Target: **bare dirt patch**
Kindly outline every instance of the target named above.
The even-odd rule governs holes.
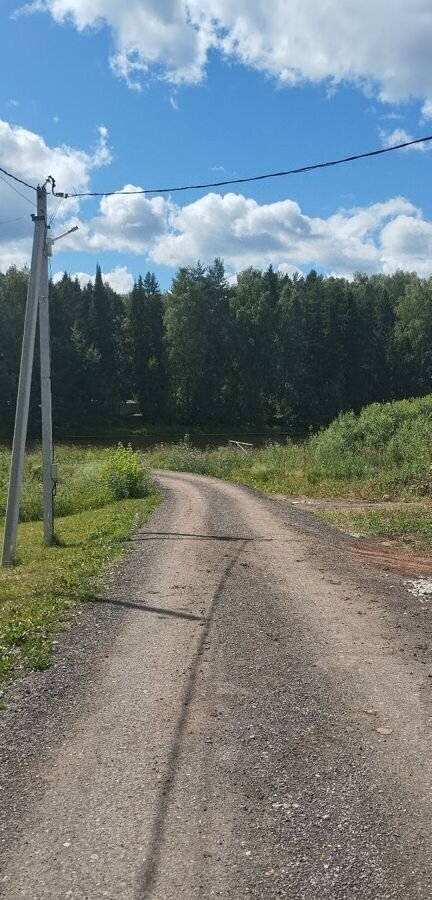
[[[350,543],[349,548],[350,552],[372,565],[402,575],[429,576],[432,572],[432,553],[413,549],[402,545],[395,539],[387,538],[383,540],[379,538],[363,538]]]

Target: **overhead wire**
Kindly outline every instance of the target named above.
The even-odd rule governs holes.
[[[432,142],[432,134],[418,138],[413,139],[389,146],[327,161],[302,166],[295,168],[256,175],[218,181],[157,188],[148,188],[128,190],[94,191],[77,192],[69,193],[56,191],[56,180],[50,175],[45,183],[50,183],[53,196],[58,197],[61,201],[72,198],[97,197],[106,197],[120,195],[167,194],[196,190],[224,187],[262,181],[320,170],[369,158],[377,157],[388,153],[422,144]],[[32,201],[7,180],[2,175],[36,192],[36,187],[19,178],[0,166],[0,179],[33,207]],[[53,222],[61,204],[60,202],[51,219]]]
[[[432,141],[432,135],[422,137],[402,142],[398,144],[319,163],[312,164],[286,170],[239,178],[224,180],[215,182],[199,183],[177,186],[157,188],[148,188],[128,190],[94,191],[67,193],[55,191],[55,180],[50,178],[54,196],[65,198],[106,197],[118,195],[167,194],[195,190],[223,187],[255,182],[305,173],[332,167],[368,158],[377,157],[398,150]]]
[[[5,169],[0,166],[0,171],[9,178],[22,185],[32,190],[36,191],[37,189],[35,186],[30,184],[24,180],[14,175]]]
[[[16,193],[34,208],[34,202],[32,201],[12,184],[5,179],[1,174],[0,176],[0,180],[5,183],[8,187]],[[1,168],[0,171],[4,171]]]
[[[59,202],[56,208],[53,212],[50,219],[49,223],[49,227],[51,227],[52,226],[61,206],[65,200],[63,197],[59,199]]]

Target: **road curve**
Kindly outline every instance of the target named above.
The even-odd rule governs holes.
[[[430,609],[410,595],[399,576],[370,569],[350,554],[349,540],[281,500],[270,500],[242,487],[199,476],[162,472],[156,474],[165,498],[145,529],[134,538],[132,552],[110,578],[98,601],[83,608],[79,619],[61,640],[54,666],[48,672],[28,677],[11,689],[8,707],[1,717],[0,895],[8,900],[193,900],[197,898],[288,898],[292,900],[388,900],[430,900],[432,893],[431,812],[431,700]]]

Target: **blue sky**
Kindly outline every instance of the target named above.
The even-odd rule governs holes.
[[[310,0],[307,12],[294,0],[274,0],[272,6],[259,0],[192,0],[187,17],[183,0],[41,0],[23,9],[18,0],[3,0],[0,16],[0,165],[33,182],[54,174],[60,190],[109,190],[128,186],[147,187],[216,180],[296,166],[378,147],[402,138],[432,133],[432,9],[428,0],[368,0],[361,5],[353,0],[328,0],[326,16],[320,20],[321,2]],[[108,201],[63,202],[58,210],[53,230],[79,223],[81,230],[57,246],[52,271],[93,274],[97,260],[115,287],[126,290],[135,276],[151,268],[166,288],[177,266],[222,255],[230,275],[249,265],[273,265],[283,271],[308,270],[312,265],[324,272],[347,275],[357,270],[389,272],[401,267],[432,275],[432,199],[430,195],[431,153],[414,149],[330,170],[226,190],[189,192],[171,197],[112,198]],[[0,181],[0,269],[29,260],[31,227],[28,203]]]

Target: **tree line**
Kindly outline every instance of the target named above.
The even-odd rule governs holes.
[[[250,268],[240,273],[234,286],[228,283],[221,259],[211,265],[180,268],[168,292],[162,293],[153,273],[138,278],[130,295],[120,296],[104,281],[98,265],[94,282],[82,287],[67,274],[50,288],[54,421],[58,428],[84,423],[95,424],[117,417],[122,402],[136,398],[145,423],[211,427],[234,425],[245,427],[280,426],[301,433],[328,424],[340,411],[359,410],[368,403],[421,395],[432,392],[432,279],[420,279],[416,274],[401,272],[391,275],[357,275],[351,280],[320,275],[313,270],[306,277]],[[13,423],[28,272],[12,268],[0,276],[0,423],[3,431],[11,429]],[[33,425],[39,417],[38,359],[37,351],[31,413]]]

